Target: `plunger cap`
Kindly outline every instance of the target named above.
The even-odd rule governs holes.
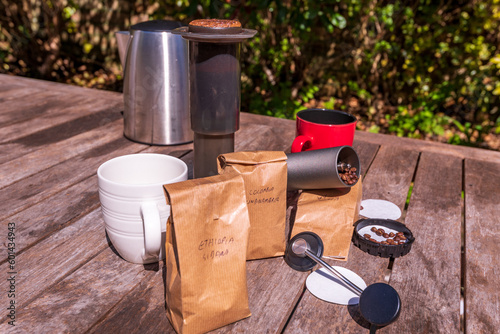
[[[370,323],[378,327],[386,326],[395,321],[399,316],[401,308],[401,301],[396,289],[385,283],[375,283],[365,288],[360,297],[359,304],[361,315]]]

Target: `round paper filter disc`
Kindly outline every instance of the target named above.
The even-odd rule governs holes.
[[[359,296],[346,286],[341,280],[324,268],[320,268],[309,275],[306,281],[306,288],[316,297],[327,302],[345,305],[355,305],[359,303]],[[366,289],[366,284],[362,278],[350,270],[343,267],[334,266],[334,268],[349,280],[362,289]]]
[[[362,209],[360,210],[359,214],[367,218],[390,219],[395,220],[401,217],[401,211],[398,206],[391,202],[385,200],[375,199],[362,200],[361,205]]]

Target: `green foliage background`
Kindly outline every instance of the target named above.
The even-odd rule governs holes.
[[[321,107],[343,109],[356,115],[360,120],[358,127],[364,130],[445,141],[457,144],[481,145],[488,138],[490,147],[500,149],[500,0],[476,1],[447,1],[415,0],[401,1],[351,0],[288,0],[284,1],[262,0],[203,0],[197,1],[139,0],[0,0],[0,72],[120,91],[122,82],[114,32],[127,29],[131,24],[150,19],[174,19],[186,23],[197,18],[238,18],[245,27],[259,30],[257,36],[243,44],[242,75],[242,110],[257,113],[293,119],[298,110],[308,107]]]

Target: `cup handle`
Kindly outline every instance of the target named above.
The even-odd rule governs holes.
[[[311,140],[309,137],[302,135],[298,135],[294,140],[292,144],[291,151],[293,153],[301,152],[306,144],[311,144]]]
[[[144,251],[142,255],[143,260],[151,259],[153,257],[158,258],[161,247],[161,221],[159,211],[156,202],[145,202],[141,204],[141,211],[143,219],[144,239]]]

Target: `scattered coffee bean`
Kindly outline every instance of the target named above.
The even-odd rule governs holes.
[[[389,234],[385,233],[383,233],[383,237],[387,239],[388,237],[389,239]]]
[[[375,227],[372,227],[371,230],[372,232],[376,232],[379,230]]]
[[[390,232],[389,234],[389,238],[390,236],[391,238],[395,236],[396,235],[392,232]]]
[[[371,236],[370,234],[364,234],[364,237],[368,239],[372,237]]]

